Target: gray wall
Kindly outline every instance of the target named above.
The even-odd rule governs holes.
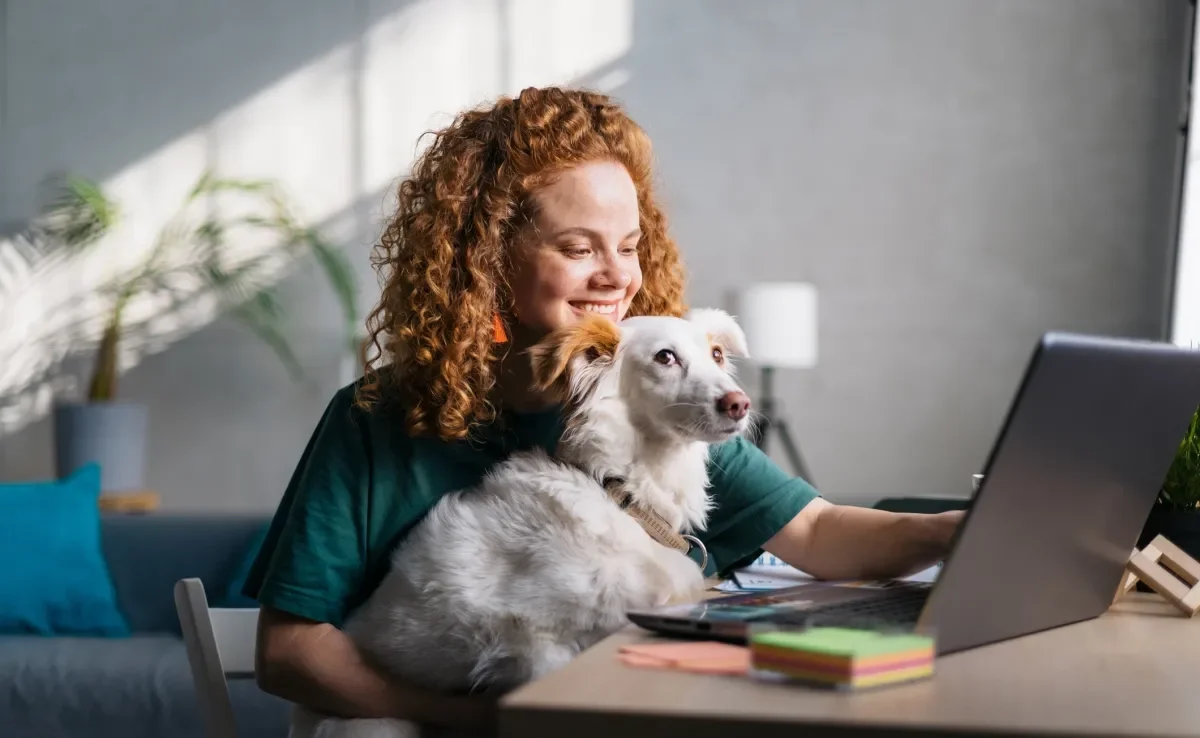
[[[739,283],[800,278],[816,283],[820,297],[820,367],[780,374],[776,382],[818,484],[833,499],[867,501],[894,494],[966,494],[969,476],[982,464],[1036,337],[1049,328],[1156,337],[1160,334],[1169,237],[1186,16],[1184,2],[902,2],[640,3],[630,82],[620,91],[658,144],[676,235],[687,250],[694,303],[715,303]]]
[[[780,374],[779,391],[821,489],[835,501],[867,502],[894,494],[964,494],[969,475],[982,463],[1033,343],[1049,328],[1156,337],[1162,332],[1187,12],[1182,1],[1008,0],[1002,3],[760,0],[753,3],[637,0],[629,6],[630,47],[575,77],[612,87],[656,140],[669,216],[687,258],[693,304],[723,304],[730,290],[753,280],[802,278],[820,288],[820,367]],[[225,2],[217,4],[120,0],[100,6],[45,0],[8,4],[0,146],[0,223],[27,215],[32,189],[47,171],[64,166],[105,178],[190,131],[202,130],[195,158],[235,164],[256,146],[226,147],[232,123],[209,130],[212,119],[302,66],[332,53],[332,66],[358,72],[373,54],[403,54],[404,43],[450,43],[459,36],[454,15],[498,8],[501,32],[488,75],[457,87],[464,103],[543,79],[526,71],[550,33],[514,41],[510,3],[436,2],[448,15],[439,38],[378,34],[378,27],[420,23],[432,3]],[[311,429],[339,378],[335,304],[305,272],[284,285],[298,346],[312,380],[290,384],[266,349],[224,319],[144,358],[122,381],[125,396],[150,402],[155,418],[150,481],[172,509],[269,508],[276,502]],[[405,87],[438,89],[438,63],[402,65],[339,78],[310,116],[336,106],[348,116],[334,151],[337,206],[319,209],[362,268],[370,302],[376,293],[364,258],[386,204],[387,186],[372,170],[402,172],[420,126],[398,125],[379,155],[367,135],[391,124],[375,100],[403,100]],[[49,423],[37,418],[0,442],[0,478],[29,478],[51,473]],[[325,131],[278,149],[279,160],[330,145]],[[438,97],[429,112],[443,114],[457,107]]]

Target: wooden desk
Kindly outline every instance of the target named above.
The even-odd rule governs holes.
[[[927,735],[1052,736],[1200,736],[1200,618],[1186,619],[1154,594],[1130,593],[1101,618],[939,658],[932,680],[854,694],[838,694],[735,677],[705,676],[623,666],[616,657],[620,645],[641,640],[659,640],[632,626],[588,650],[562,670],[511,694],[502,705],[499,734],[504,738],[614,737],[618,738],[723,737]]]

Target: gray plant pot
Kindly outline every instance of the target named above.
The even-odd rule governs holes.
[[[65,403],[54,406],[54,434],[56,469],[59,478],[66,477],[80,467],[92,462],[98,463],[101,470],[101,492],[141,491],[145,489],[145,469],[148,423],[148,408],[143,404],[120,402],[97,403]]]

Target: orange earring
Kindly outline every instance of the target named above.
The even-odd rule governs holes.
[[[508,336],[504,325],[498,313],[493,315],[493,339],[494,343],[508,343]]]

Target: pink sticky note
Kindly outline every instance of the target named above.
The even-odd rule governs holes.
[[[744,674],[749,670],[750,654],[747,648],[719,642],[680,642],[674,643],[633,644],[620,648],[620,659],[629,666],[667,668],[698,673],[721,674]]]

